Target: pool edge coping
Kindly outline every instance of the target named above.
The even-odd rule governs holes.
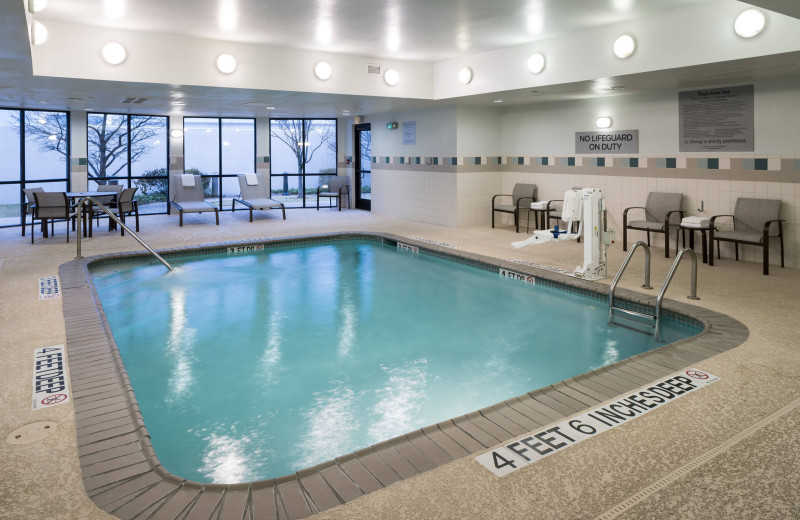
[[[699,322],[704,328],[698,335],[654,349],[475,411],[382,442],[286,476],[241,484],[205,484],[180,478],[163,468],[152,446],[132,388],[89,273],[89,264],[147,255],[136,251],[101,255],[67,262],[59,267],[78,449],[84,489],[98,507],[121,518],[131,518],[145,512],[171,517],[188,512],[208,511],[208,517],[241,519],[248,515],[281,515],[288,518],[304,518],[456,460],[477,455],[529,431],[561,421],[677,371],[742,344],[750,334],[746,326],[729,316],[683,302],[665,299],[664,310]],[[230,241],[158,250],[166,258],[189,254],[221,252],[227,247],[266,244],[274,246],[335,240],[365,239],[416,246],[421,252],[484,268],[507,269],[600,298],[607,298],[608,286],[520,263],[490,257],[425,241],[386,233],[353,231],[288,237]],[[635,305],[654,306],[655,296],[618,288],[616,298]]]

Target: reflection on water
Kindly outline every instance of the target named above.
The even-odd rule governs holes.
[[[428,362],[425,357],[405,364],[401,367],[391,368],[381,365],[382,370],[389,376],[388,384],[375,392],[379,400],[372,410],[372,414],[380,416],[378,420],[369,426],[368,433],[372,443],[376,443],[407,432],[413,429],[418,410],[427,399],[426,388],[427,382]]]
[[[171,371],[167,382],[168,392],[165,401],[171,404],[182,401],[186,397],[193,382],[193,378],[191,349],[194,343],[196,333],[195,329],[187,327],[187,320],[185,307],[186,303],[186,295],[183,289],[175,288],[170,294],[170,332],[167,344],[166,353],[174,359],[174,366]]]
[[[259,369],[256,373],[256,377],[260,378],[262,384],[267,385],[277,382],[281,368],[279,364],[282,356],[281,348],[282,342],[282,333],[281,329],[283,317],[279,310],[273,310],[269,319],[269,326],[268,331],[269,337],[266,350],[262,354],[258,363]]]
[[[358,429],[358,423],[355,404],[356,396],[355,391],[339,382],[333,381],[337,386],[326,391],[315,393],[312,407],[303,413],[305,428],[305,433],[295,446],[295,452],[301,454],[295,465],[299,468],[311,466],[327,460],[331,458],[330,453],[343,454],[352,450],[354,442],[353,438]]]
[[[340,323],[338,331],[338,339],[337,354],[341,357],[345,357],[349,355],[355,340],[356,332],[356,326],[357,312],[355,306],[352,301],[352,297],[346,292],[340,307]]]
[[[251,440],[247,437],[236,438],[234,426],[230,434],[223,434],[213,433],[203,439],[208,444],[202,455],[203,466],[199,470],[210,482],[217,483],[244,482],[255,478],[252,466],[248,464],[248,458],[259,456],[259,450],[249,446]]]

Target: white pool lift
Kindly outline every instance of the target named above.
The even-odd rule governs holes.
[[[574,277],[590,280],[597,280],[607,277],[606,249],[614,240],[614,230],[606,229],[605,202],[601,189],[591,188],[585,188],[580,190],[568,190],[564,195],[561,220],[566,222],[566,231],[559,230],[557,225],[553,230],[536,230],[532,236],[525,240],[511,243],[513,247],[520,248],[533,244],[540,244],[548,242],[560,242],[579,239],[584,236],[584,262],[582,266],[577,266],[572,273]],[[577,233],[572,233],[573,222],[579,222]]]

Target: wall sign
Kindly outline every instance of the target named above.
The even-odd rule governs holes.
[[[689,369],[670,376],[658,382],[632,392],[629,396],[612,402],[547,428],[542,429],[513,440],[500,447],[476,457],[477,461],[498,477],[503,477],[523,467],[536,462],[563,449],[615,427],[650,411],[675,399],[719,380],[720,378],[696,369]]]
[[[637,154],[639,151],[639,130],[621,130],[619,131],[602,131],[580,132],[575,132],[575,146],[576,154]]]
[[[402,123],[402,127],[403,145],[416,145],[416,121],[406,121]]]
[[[754,151],[754,85],[739,86],[679,92],[679,152],[726,151]]]

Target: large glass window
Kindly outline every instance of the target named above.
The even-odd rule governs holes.
[[[202,174],[206,200],[221,209],[229,209],[233,198],[238,196],[240,191],[237,174],[255,173],[255,120],[251,118],[195,118],[186,117],[184,121],[184,160],[186,173]]]
[[[273,198],[284,203],[286,207],[316,207],[316,196],[317,188],[327,184],[329,177],[337,175],[337,121],[333,119],[270,119],[270,130],[271,189]]]
[[[89,190],[96,190],[98,185],[117,184],[127,187],[136,187],[140,213],[165,213],[168,196],[168,118],[163,116],[148,116],[102,113],[88,113],[87,118],[87,141]]]
[[[29,217],[24,221],[21,209],[25,198],[22,191],[27,188],[41,187],[47,191],[66,191],[68,187],[69,173],[67,160],[69,133],[68,114],[63,112],[16,110],[0,110],[0,152],[4,160],[0,163],[0,226],[19,225],[30,221]]]

